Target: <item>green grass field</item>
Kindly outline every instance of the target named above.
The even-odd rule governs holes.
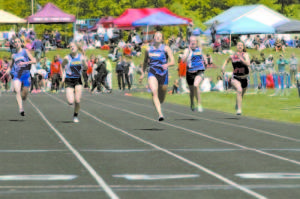
[[[283,96],[269,97],[270,94],[274,93],[274,90],[268,90],[266,94],[246,94],[243,103],[243,115],[254,117],[294,123],[300,123],[300,99],[298,95],[297,89],[290,89],[290,96]],[[213,92],[209,93],[203,93],[202,98],[203,108],[212,109],[224,112],[235,113],[234,107],[236,94],[234,92],[224,93]],[[215,82],[217,77],[220,73],[221,69],[220,68],[228,55],[212,54],[211,48],[204,48],[204,53],[211,53],[215,64],[219,68],[209,69],[204,73],[208,77],[212,77]],[[179,94],[175,95],[167,95],[166,102],[186,105],[189,109],[189,98],[188,94]],[[177,71],[177,65],[170,67],[169,72],[170,76],[169,83],[170,88],[173,84],[174,80],[178,78]],[[54,55],[59,54],[62,58],[70,52],[67,49],[61,50],[50,51],[46,54],[47,58],[52,59]],[[291,53],[295,53],[300,61],[300,49],[287,48],[284,54],[285,58],[289,60]],[[92,54],[97,55],[107,56],[108,52],[96,49],[91,50],[87,50],[87,57]],[[275,53],[274,49],[266,49],[262,51],[266,57],[273,54],[275,62],[279,57],[279,53]],[[151,98],[150,93],[133,92],[133,95],[138,97]],[[143,56],[132,58],[136,66],[140,64],[143,60]],[[253,50],[248,50],[250,57],[261,54],[260,52]],[[134,84],[138,88],[144,88],[146,84],[146,77],[142,84]],[[0,51],[0,57],[9,56],[11,53]],[[113,79],[113,89],[117,89],[117,82],[114,74]],[[232,71],[232,67],[228,65],[225,71]],[[178,56],[178,52],[175,55],[175,62],[177,62]],[[114,68],[116,62],[112,62]],[[251,88],[248,93],[252,93]],[[134,79],[138,79],[137,75]],[[231,49],[235,51],[235,48]]]

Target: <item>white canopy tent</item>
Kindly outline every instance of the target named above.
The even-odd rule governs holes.
[[[27,21],[26,20],[14,15],[3,10],[0,10],[0,24],[12,24],[27,23]]]

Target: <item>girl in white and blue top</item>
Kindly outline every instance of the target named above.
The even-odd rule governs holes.
[[[83,68],[87,68],[87,65],[85,56],[83,52],[82,51],[80,46],[72,42],[70,46],[71,53],[65,57],[62,64],[63,70],[63,82],[65,82],[66,90],[66,95],[68,103],[71,105],[75,102],[73,121],[75,123],[79,123],[78,114],[80,107],[80,101],[82,93],[82,86],[81,75]]]
[[[203,112],[203,109],[201,103],[200,92],[200,84],[204,79],[204,74],[206,61],[206,57],[205,56],[202,52],[199,42],[195,36],[191,36],[190,39],[190,44],[188,48],[184,50],[183,61],[184,59],[187,63],[187,72],[186,79],[189,86],[190,92],[190,102],[191,110],[194,111],[196,110],[194,103],[194,98],[196,98],[197,102],[197,111],[199,112]]]

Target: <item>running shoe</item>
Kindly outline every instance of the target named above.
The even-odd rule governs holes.
[[[164,117],[162,116],[160,116],[158,120],[159,121],[164,121]]]
[[[193,111],[194,113],[195,109],[194,105],[191,105],[191,111]]]
[[[25,116],[25,113],[23,109],[22,110],[21,108],[20,113],[21,116]]]
[[[240,109],[238,109],[236,113],[236,115],[242,115],[242,110]]]
[[[79,123],[79,121],[78,117],[73,117],[73,122],[75,123]]]
[[[202,105],[198,105],[197,110],[199,112],[203,112],[203,108]]]

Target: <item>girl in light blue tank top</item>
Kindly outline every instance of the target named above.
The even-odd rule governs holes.
[[[87,68],[86,57],[85,59],[84,53],[79,52],[83,52],[80,46],[72,42],[71,44],[70,42],[70,47],[71,53],[64,58],[62,65],[64,71],[63,78],[64,83],[65,81],[66,91],[66,95],[67,101],[70,105],[74,104],[74,109],[73,120],[74,124],[79,122],[78,115],[80,108],[80,102],[82,94],[82,88],[81,73],[84,67]]]

